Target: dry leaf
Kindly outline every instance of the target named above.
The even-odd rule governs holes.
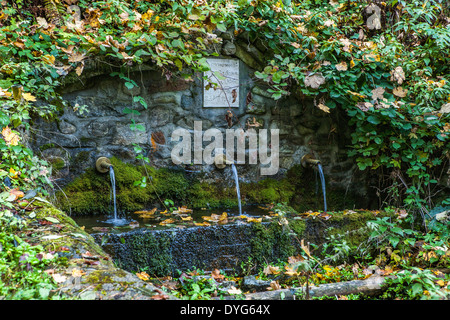
[[[67,279],[67,277],[63,275],[59,274],[56,274],[52,273],[51,275],[53,279],[56,283],[62,283],[66,281]]]
[[[55,63],[55,57],[52,55],[47,54],[47,55],[42,56],[42,59],[44,63],[52,65]]]
[[[234,287],[234,286],[230,286],[232,287],[226,291],[231,295],[243,294],[242,293],[242,291],[241,290]]]
[[[7,126],[5,127],[4,127],[1,133],[7,145],[11,145],[13,146],[18,145],[19,137],[15,132],[11,132],[13,131]]]
[[[315,73],[315,74],[305,77],[304,82],[305,86],[310,87],[314,89],[318,89],[320,86],[321,85],[325,83],[325,79],[321,73]]]
[[[312,258],[310,254],[310,252],[308,246],[307,247],[304,243],[304,239],[302,239],[301,242],[301,247],[303,250],[308,256],[308,257]]]
[[[26,92],[22,94],[23,99],[27,101],[36,101],[36,97],[35,97],[31,94],[27,92]]]
[[[344,61],[340,63],[335,66],[338,71],[347,71],[348,67],[346,62]]]
[[[270,283],[270,287],[266,289],[271,290],[279,290],[281,289],[281,285],[277,282],[279,281],[273,281]]]
[[[266,275],[275,274],[275,275],[280,273],[279,267],[277,266],[273,266],[269,265],[264,268],[263,273]]]
[[[86,274],[85,272],[80,269],[74,268],[72,271],[72,276],[76,278],[77,277],[81,277],[81,276]]]
[[[317,107],[323,111],[327,113],[330,113],[330,108],[325,105],[321,103],[317,106]]]
[[[143,271],[144,272],[136,273],[136,276],[140,279],[144,281],[146,281],[150,279],[150,277],[147,273]]]
[[[401,85],[405,79],[405,74],[402,68],[403,67],[396,67],[395,69],[391,71],[391,76],[390,80],[394,82],[396,82]]]
[[[74,63],[83,61],[86,57],[86,54],[77,52],[71,53],[68,59],[69,62],[73,62]]]
[[[211,273],[212,278],[216,280],[217,281],[222,281],[225,277],[225,275],[220,274],[220,270],[218,269],[214,269]]]
[[[381,87],[378,87],[376,88],[371,91],[372,93],[372,99],[374,100],[379,99],[383,99],[383,95],[385,91],[385,89]]]
[[[171,224],[175,222],[175,220],[171,218],[167,219],[159,223],[161,225]]]
[[[10,196],[14,196],[14,197],[13,201],[19,199],[17,198],[22,198],[24,196],[24,192],[21,191],[17,188],[13,189],[9,191]]]
[[[409,90],[404,89],[401,87],[397,87],[393,90],[393,94],[399,97],[405,97],[408,91]]]
[[[82,73],[84,68],[84,63],[79,64],[76,68],[75,71],[78,76],[81,76]]]

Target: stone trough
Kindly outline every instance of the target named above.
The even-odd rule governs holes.
[[[105,251],[111,255],[119,267],[131,272],[146,270],[147,273],[161,276],[170,274],[177,275],[177,270],[184,271],[199,268],[205,270],[219,269],[229,273],[242,273],[242,264],[250,263],[255,266],[261,266],[265,263],[275,262],[279,259],[285,260],[290,256],[301,253],[300,240],[318,245],[322,244],[330,233],[337,234],[347,238],[348,243],[354,241],[359,242],[367,239],[366,220],[376,219],[371,211],[348,215],[338,214],[327,220],[317,217],[300,218],[299,216],[289,218],[289,229],[278,221],[255,223],[235,223],[222,225],[200,226],[185,228],[170,228],[163,230],[156,230],[143,228],[120,233],[93,233],[92,235],[96,242],[102,246]],[[353,233],[352,240],[348,237]]]

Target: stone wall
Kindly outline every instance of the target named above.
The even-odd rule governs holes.
[[[229,108],[233,112],[232,125],[226,120],[227,108],[203,108],[203,84],[199,74],[193,76],[193,82],[177,78],[166,79],[155,66],[143,65],[131,72],[130,76],[140,87],[129,90],[123,80],[109,75],[110,71],[102,70],[96,66],[87,66],[82,78],[74,80],[61,89],[68,104],[55,122],[47,122],[41,119],[35,119],[33,125],[32,146],[36,153],[48,159],[53,166],[55,181],[62,186],[89,167],[93,167],[99,156],[116,157],[126,162],[136,162],[134,144],[139,144],[154,167],[176,167],[171,160],[171,151],[176,142],[171,139],[172,132],[178,128],[193,129],[194,121],[202,121],[203,129],[216,128],[225,133],[226,129],[249,128],[258,123],[257,129],[280,129],[280,169],[275,178],[282,176],[289,168],[298,163],[303,155],[310,153],[321,160],[328,184],[358,194],[366,194],[365,186],[353,161],[347,158],[346,146],[350,145],[348,120],[336,110],[326,113],[315,107],[313,101],[290,98],[274,101],[263,86],[255,82],[254,72],[260,65],[257,58],[261,52],[253,46],[240,46],[236,43],[225,41],[221,52],[240,59],[240,108]],[[187,172],[198,172],[205,181],[218,181],[233,184],[230,167],[220,170],[213,165],[178,165]],[[260,175],[259,164],[251,165],[247,162],[237,167],[242,182],[256,181],[266,177]],[[147,109],[132,100],[136,96],[142,96],[148,105]],[[130,130],[131,124],[141,125],[145,131]],[[137,110],[140,114],[125,113],[126,108]]]

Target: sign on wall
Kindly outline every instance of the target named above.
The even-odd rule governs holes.
[[[210,81],[204,80],[203,101],[203,107],[239,107],[239,60],[235,59],[230,59],[208,58],[207,61],[211,70],[204,73],[212,83],[217,83],[217,86],[210,84]]]

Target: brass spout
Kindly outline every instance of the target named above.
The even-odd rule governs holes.
[[[306,168],[307,167],[315,165],[318,165],[320,162],[320,160],[314,159],[312,155],[310,154],[306,154],[301,158],[301,162],[302,166]]]
[[[99,157],[96,162],[96,169],[101,173],[105,173],[109,171],[111,166],[113,166],[108,158],[104,157]]]
[[[223,169],[227,166],[225,165],[230,165],[234,162],[227,159],[225,154],[219,154],[215,156],[214,161],[215,166],[219,169]]]

